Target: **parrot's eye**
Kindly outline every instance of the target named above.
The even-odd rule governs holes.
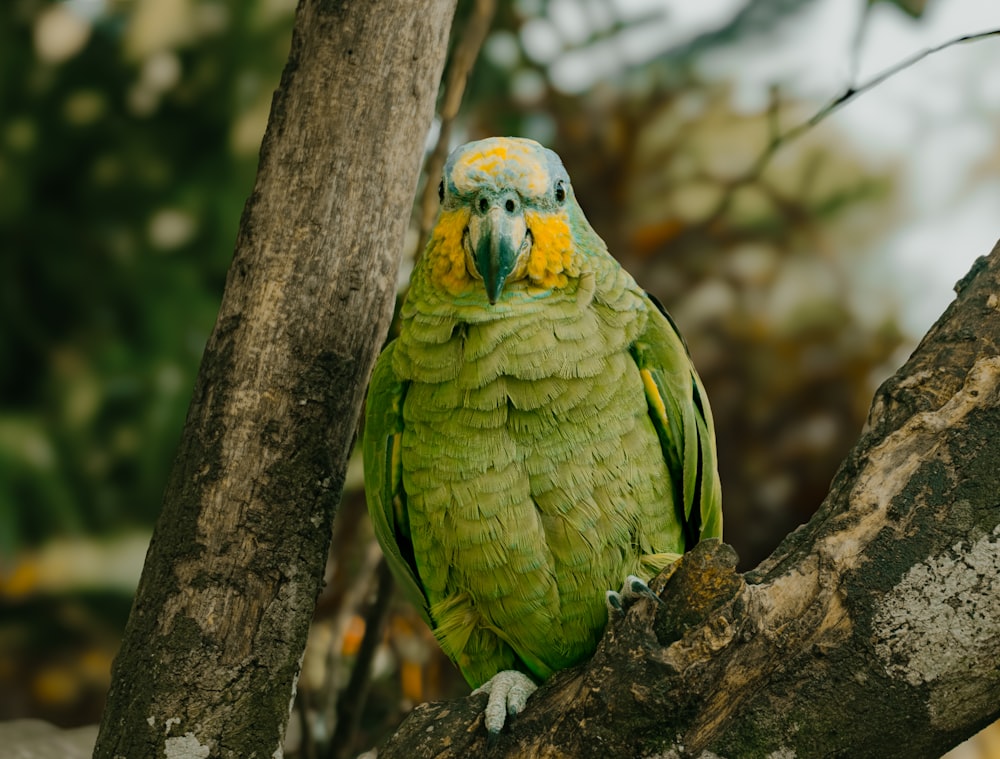
[[[488,201],[484,198],[480,198],[478,205],[480,211],[485,213],[488,207]]]
[[[558,181],[556,185],[555,192],[555,198],[558,203],[562,203],[566,197],[566,193],[562,181]]]
[[[443,202],[444,198],[444,185],[442,180],[438,187],[438,191],[439,201]]]

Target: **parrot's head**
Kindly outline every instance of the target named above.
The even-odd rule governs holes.
[[[578,270],[570,229],[571,210],[575,205],[568,175],[556,153],[531,140],[520,138],[490,138],[466,144],[456,149],[447,160],[439,190],[442,207],[430,246],[440,259],[434,270],[443,284],[454,292],[474,286],[482,287],[490,304],[496,304],[507,286],[524,279],[531,287],[548,288],[563,286]]]

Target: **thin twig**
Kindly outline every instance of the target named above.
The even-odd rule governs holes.
[[[436,144],[425,165],[426,180],[421,200],[420,232],[415,256],[420,256],[427,241],[438,207],[437,191],[438,187],[437,177],[441,174],[448,151],[452,126],[459,110],[471,70],[474,65],[491,26],[496,9],[496,0],[476,0],[475,5],[456,45],[446,77],[440,111],[440,128]]]
[[[342,603],[333,627],[332,641],[327,653],[327,668],[326,681],[321,692],[325,695],[322,722],[323,731],[326,736],[342,735],[344,728],[338,723],[341,717],[340,700],[343,690],[338,694],[338,688],[342,680],[342,673],[347,665],[342,654],[349,624],[356,611],[362,604],[378,581],[379,564],[385,561],[376,541],[372,539],[365,548],[360,567],[356,571],[354,580],[345,593]],[[324,749],[320,747],[317,751],[317,755],[329,757],[335,755],[336,743],[331,743]],[[353,677],[353,673],[345,676],[349,682]]]
[[[859,85],[850,84],[842,93],[831,100],[810,117],[783,133],[777,130],[779,105],[778,87],[772,87],[768,113],[769,135],[768,143],[749,169],[742,175],[728,182],[726,191],[708,219],[718,219],[728,208],[735,190],[758,180],[777,151],[785,145],[801,136],[854,99],[876,87],[888,79],[929,56],[956,45],[993,37],[1000,36],[1000,28],[987,31],[964,35],[915,53],[884,70],[869,80]]]
[[[855,98],[869,91],[893,76],[929,56],[954,46],[991,37],[1000,36],[1000,28],[988,31],[965,35],[952,39],[941,44],[918,52],[891,66],[863,84],[849,87],[842,93],[833,99],[811,117],[782,135],[778,142],[783,144],[796,138],[809,129],[815,126]]]
[[[872,8],[874,4],[874,0],[866,0],[852,40],[849,61],[849,72],[848,81],[852,83],[856,82],[860,71],[860,64],[861,54],[864,43]]]

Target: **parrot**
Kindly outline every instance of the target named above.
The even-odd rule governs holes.
[[[651,591],[644,584],[700,540],[721,537],[722,515],[714,426],[705,391],[675,323],[617,262],[585,217],[558,154],[527,138],[493,137],[458,146],[447,158],[438,190],[440,208],[425,249],[415,265],[399,316],[399,332],[377,358],[368,390],[362,443],[366,498],[374,532],[396,580],[474,691],[489,693],[484,724],[492,736],[525,707],[528,696],[551,675],[592,655],[613,611]]]

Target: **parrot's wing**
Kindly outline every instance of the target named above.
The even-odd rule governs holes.
[[[643,380],[651,418],[659,438],[667,466],[674,485],[677,516],[684,528],[686,546],[689,550],[699,539],[722,537],[721,488],[717,472],[717,459],[713,420],[705,391],[695,370],[683,339],[672,320],[656,299],[647,295],[650,306],[647,327],[631,349]]]
[[[402,409],[407,384],[398,379],[393,369],[392,358],[395,343],[390,343],[380,356],[374,369],[368,392],[363,447],[366,500],[376,536],[392,572],[405,595],[413,604],[430,627],[434,627],[430,616],[428,603],[417,572],[414,559],[402,479],[401,442],[403,427]]]

